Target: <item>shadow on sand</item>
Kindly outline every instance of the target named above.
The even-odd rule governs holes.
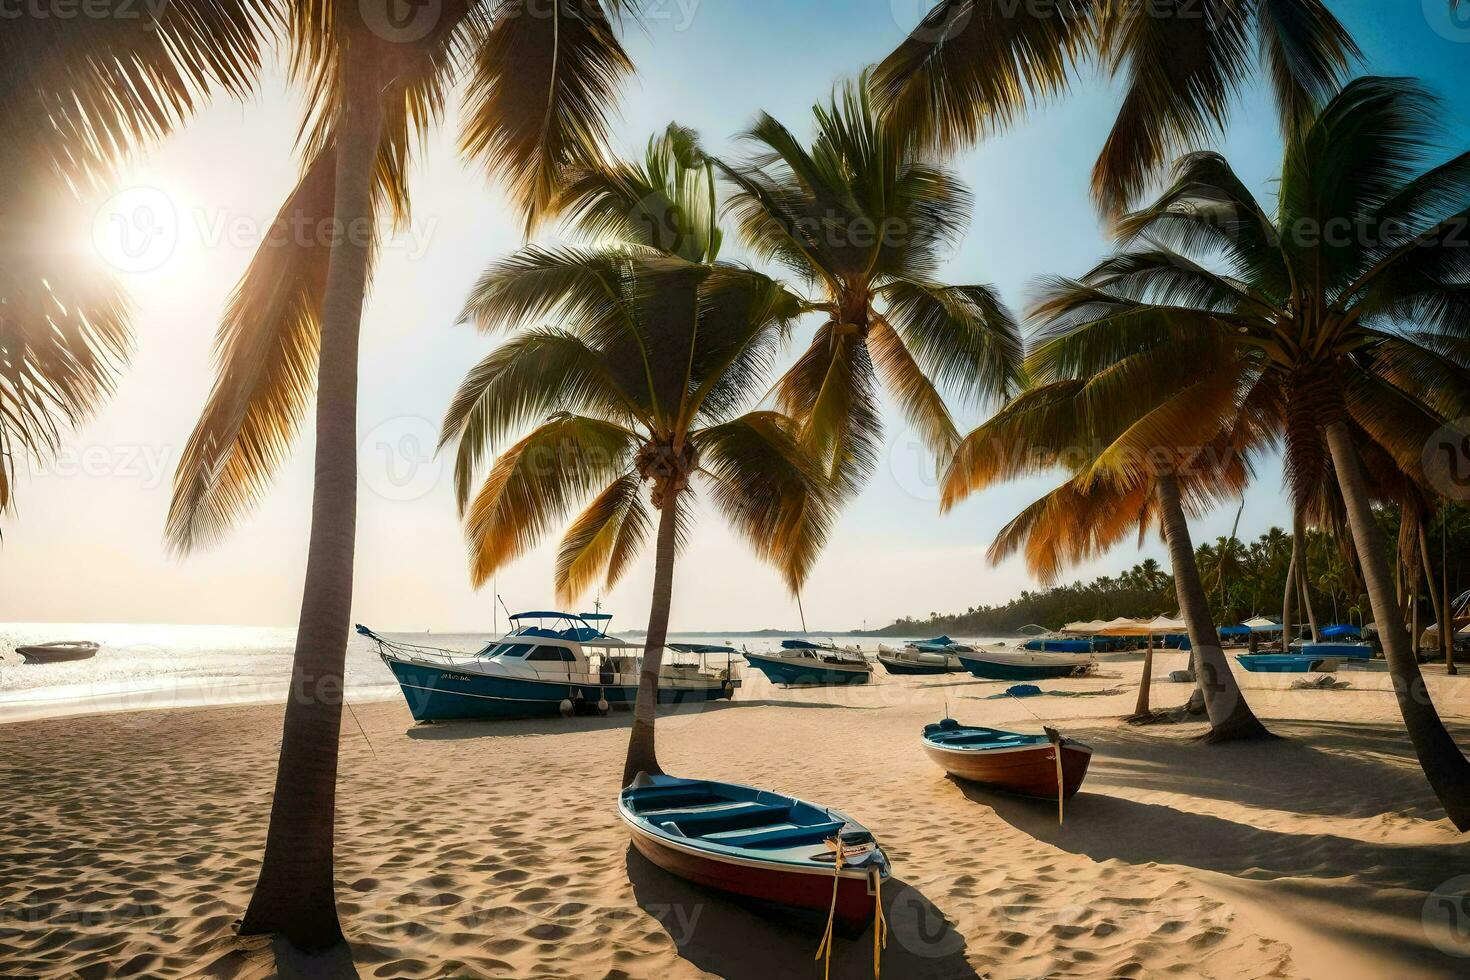
[[[1000,819],[1040,841],[1099,862],[1116,860],[1132,864],[1172,864],[1231,877],[1226,887],[1246,891],[1268,884],[1270,896],[1311,928],[1349,947],[1450,966],[1464,965],[1437,952],[1424,933],[1425,899],[1465,866],[1464,845],[1365,841],[1332,833],[1293,833],[1234,819],[1109,795],[1107,785],[1230,801],[1261,812],[1261,823],[1285,823],[1292,814],[1316,818],[1364,820],[1371,826],[1381,820],[1440,819],[1443,814],[1425,782],[1403,730],[1386,724],[1273,723],[1283,741],[1209,745],[1121,729],[1068,732],[1096,750],[1088,787],[1067,803],[1065,825],[1058,826],[1055,803],[1008,796],[962,780],[953,780],[968,799],[991,808]]]
[[[353,961],[351,948],[344,943],[318,953],[303,952],[281,938],[274,938],[270,944],[275,960],[276,975],[283,980],[356,980],[360,975]]]
[[[626,870],[638,905],[659,921],[684,958],[699,969],[734,980],[820,975],[821,966],[813,962],[821,934],[793,928],[769,916],[745,907],[712,890],[689,883],[654,865],[629,845]],[[883,884],[883,907],[890,926],[888,943],[882,957],[882,975],[905,978],[962,978],[979,976],[965,959],[966,940],[923,894],[895,877]],[[837,939],[832,958],[832,976],[872,977],[873,936],[871,928],[856,940]]]
[[[614,708],[608,715],[584,714],[569,718],[549,717],[526,719],[491,719],[457,720],[415,724],[404,731],[409,738],[421,740],[455,740],[504,736],[555,734],[627,728],[631,726],[632,710]],[[746,707],[767,707],[861,711],[884,710],[881,706],[846,705],[822,702],[791,701],[770,699],[706,702],[678,707],[666,705],[660,707],[659,718],[679,717]]]

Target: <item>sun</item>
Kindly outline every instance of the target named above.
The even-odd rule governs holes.
[[[154,282],[175,286],[201,270],[204,244],[200,229],[201,206],[183,183],[159,179],[159,175],[138,172],[124,175],[110,188],[88,204],[92,209],[86,233],[85,247],[102,267],[126,281],[131,290],[145,290]]]

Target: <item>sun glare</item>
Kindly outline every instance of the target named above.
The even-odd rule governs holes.
[[[119,180],[109,193],[91,202],[90,224],[85,230],[85,247],[94,260],[125,281],[131,292],[145,293],[156,283],[175,289],[202,269],[205,242],[201,230],[199,202],[180,183],[152,179],[144,172]]]

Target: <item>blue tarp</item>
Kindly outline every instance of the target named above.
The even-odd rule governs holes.
[[[824,649],[821,645],[804,640],[794,639],[788,639],[781,642],[781,647],[785,649],[806,649],[813,650]]]
[[[1348,624],[1335,624],[1324,627],[1320,632],[1321,639],[1328,639],[1357,638],[1361,637],[1361,631],[1358,627]]]
[[[1233,626],[1224,626],[1219,629],[1219,635],[1223,637],[1231,637],[1248,636],[1252,631],[1251,627],[1239,625]]]

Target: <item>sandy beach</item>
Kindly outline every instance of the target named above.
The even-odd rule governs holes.
[[[1446,883],[1469,868],[1465,846],[1439,812],[1414,761],[1384,674],[1342,672],[1348,691],[1286,691],[1289,679],[1241,675],[1254,707],[1286,741],[1213,747],[1193,742],[1202,724],[1128,727],[1115,719],[1132,708],[1140,663],[1108,662],[1096,678],[1043,683],[1048,691],[1120,693],[1099,696],[993,699],[1005,686],[962,677],[890,678],[867,688],[779,690],[750,673],[736,701],[660,718],[661,757],[668,771],[759,784],[841,807],[874,830],[895,864],[883,901],[893,932],[882,965],[886,977],[1166,976],[1355,978],[1464,976],[1470,944]],[[613,807],[629,717],[415,726],[401,700],[358,703],[344,722],[338,816],[338,894],[353,961],[278,956],[267,942],[234,937],[263,843],[281,717],[279,706],[191,708],[26,721],[0,726],[6,792],[0,806],[0,962],[6,975],[263,977],[268,975],[664,977],[820,977],[816,939],[675,879],[632,852]],[[1033,713],[1095,747],[1092,772],[1059,828],[1054,805],[1009,798],[949,780],[918,748],[918,730],[947,708],[960,720],[1038,730]],[[1463,744],[1470,739],[1463,680],[1430,675],[1435,700]],[[834,976],[870,976],[871,936],[837,945]],[[1161,680],[1184,656],[1168,653],[1156,661],[1155,705],[1182,703],[1188,688]]]

